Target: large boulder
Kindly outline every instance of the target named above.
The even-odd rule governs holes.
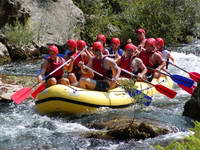
[[[185,107],[184,105],[184,110],[183,115],[186,116],[187,116],[194,119],[198,121],[200,121],[200,110],[199,112],[200,108],[200,82],[199,82],[196,89],[195,89],[193,94],[190,100],[186,102]]]
[[[35,30],[37,41],[35,41],[39,44],[43,45],[49,42],[52,43],[52,42],[59,43],[63,44],[67,39],[75,37],[79,37],[80,27],[84,25],[85,20],[83,12],[77,7],[74,5],[72,0],[36,0],[27,0],[22,3],[22,7],[29,9],[30,9],[30,20],[29,22]]]
[[[29,26],[31,31],[33,31],[34,38],[33,45],[30,49],[34,49],[34,47],[40,47],[44,46],[48,43],[54,43],[61,44],[65,43],[67,39],[72,38],[80,38],[80,32],[85,22],[84,14],[79,8],[75,6],[72,0],[0,0],[0,30],[8,24],[13,24],[17,19],[21,23]],[[11,53],[19,51],[21,56],[21,54],[26,54],[25,49],[22,48],[15,45],[15,42],[8,43],[9,40],[4,40],[4,44],[8,49],[11,58],[15,59]]]
[[[116,119],[107,121],[91,123],[86,124],[87,127],[94,129],[94,128],[98,130],[86,133],[85,136],[85,137],[90,138],[109,139],[128,140],[133,139],[138,140],[142,139],[143,140],[147,138],[153,138],[157,136],[166,134],[172,132],[172,128],[171,127],[167,127],[157,122],[146,119],[130,119],[126,118],[128,119]]]

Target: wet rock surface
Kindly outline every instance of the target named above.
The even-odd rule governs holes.
[[[153,138],[157,136],[169,133],[172,131],[165,126],[154,121],[145,119],[114,119],[116,120],[112,120],[104,122],[90,124],[86,125],[90,128],[97,129],[98,131],[91,132],[86,135],[84,135],[88,138],[108,139],[127,140],[133,139],[137,140],[149,138]]]
[[[18,77],[14,76],[10,77],[4,75],[0,75],[0,99],[1,103],[3,101],[11,101],[11,95],[22,88],[26,86],[32,85],[34,81],[33,81],[32,77],[20,77],[22,76]]]
[[[33,34],[32,44],[26,47],[17,45],[15,42],[9,42],[9,38],[8,40],[2,31],[0,38],[0,43],[2,43],[0,47],[5,47],[6,51],[0,50],[0,56],[5,53],[5,52],[9,52],[9,56],[13,61],[26,59],[29,57],[29,53],[38,56],[38,49],[41,47],[46,46],[46,43],[55,43],[64,44],[68,38],[79,38],[80,34],[79,29],[83,27],[85,20],[83,12],[75,5],[72,0],[53,0],[49,1],[45,0],[4,0],[0,2],[0,30],[6,28],[8,24],[16,24],[16,20],[17,21],[24,25],[28,25]],[[0,57],[0,61],[5,61],[4,55],[3,58]]]
[[[183,115],[186,116],[187,116],[194,119],[198,121],[200,121],[200,110],[199,112],[200,108],[200,83],[199,81],[197,88],[195,89],[193,94],[190,100],[186,102],[185,107],[184,105],[184,110]]]

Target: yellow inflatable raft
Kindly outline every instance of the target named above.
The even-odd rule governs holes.
[[[99,108],[104,107],[114,108],[115,109],[120,108],[124,108],[128,107],[132,105],[137,101],[126,92],[122,87],[118,87],[107,92],[105,92],[90,90],[79,88],[72,86],[67,86],[58,84],[50,87],[38,94],[36,102],[36,110],[40,113],[44,114],[55,113],[59,112],[60,113],[68,113],[75,114],[86,113],[90,113],[95,111]],[[153,95],[158,93],[154,87],[146,83],[142,82],[136,82],[137,90],[141,91],[149,96],[153,96]],[[161,84],[171,89],[173,85],[173,81],[168,77],[161,77],[158,79],[153,79],[152,83],[157,84]]]

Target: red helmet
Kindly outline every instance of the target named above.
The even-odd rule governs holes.
[[[155,46],[156,42],[157,41],[153,38],[148,38],[146,41],[145,45],[148,45]]]
[[[146,34],[145,30],[142,28],[140,28],[136,30],[136,33],[142,33]]]
[[[71,39],[67,41],[67,45],[72,48],[77,48],[77,42],[75,40]]]
[[[81,49],[85,48],[87,44],[86,43],[84,40],[78,40],[77,43],[77,48],[81,50]]]
[[[58,48],[54,45],[50,45],[49,47],[48,45],[48,54],[50,51],[54,51],[57,55],[59,52]]]
[[[156,38],[156,43],[162,47],[164,47],[164,40],[161,38]]]
[[[118,38],[112,38],[111,40],[111,44],[112,43],[118,46],[120,45],[120,39]]]
[[[106,42],[106,36],[102,34],[98,34],[96,40],[98,41],[99,40],[103,41],[103,44],[107,43]]]
[[[129,50],[134,51],[138,48],[134,45],[132,44],[128,44],[125,46],[125,50]]]
[[[103,46],[101,42],[97,41],[98,42],[94,42],[92,48],[93,46],[93,50],[98,51],[102,51],[103,50]]]

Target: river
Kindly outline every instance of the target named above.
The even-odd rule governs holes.
[[[153,101],[151,105],[147,107],[147,106],[136,105],[123,110],[105,109],[91,115],[71,116],[47,116],[38,114],[34,109],[34,100],[27,100],[25,103],[18,105],[11,103],[1,103],[0,112],[0,149],[3,150],[27,149],[26,150],[32,149],[36,150],[40,149],[63,150],[108,150],[152,150],[154,144],[164,144],[175,139],[182,138],[192,133],[187,129],[193,127],[192,119],[182,116],[183,108],[186,101],[190,99],[190,95],[185,92],[176,85],[172,88],[178,93],[174,99],[170,99],[162,95],[157,95],[153,97]],[[83,125],[86,123],[117,118],[142,118],[154,120],[166,125],[168,127],[172,128],[176,132],[160,136],[155,138],[137,141],[132,140],[124,142],[125,141],[109,140],[101,140],[92,138],[90,139],[85,138],[81,135],[91,130]],[[196,53],[198,45],[199,45],[200,41],[198,41],[191,45],[187,45],[174,49],[176,51],[171,53],[176,60],[178,66],[180,66],[190,72],[200,72],[200,57],[191,53]],[[37,62],[33,61],[14,63],[0,66],[0,74],[19,75],[25,75],[36,76],[42,61],[38,60]],[[169,73],[186,76],[188,74],[172,66],[169,66]],[[181,52],[185,52],[186,50],[187,54]]]

